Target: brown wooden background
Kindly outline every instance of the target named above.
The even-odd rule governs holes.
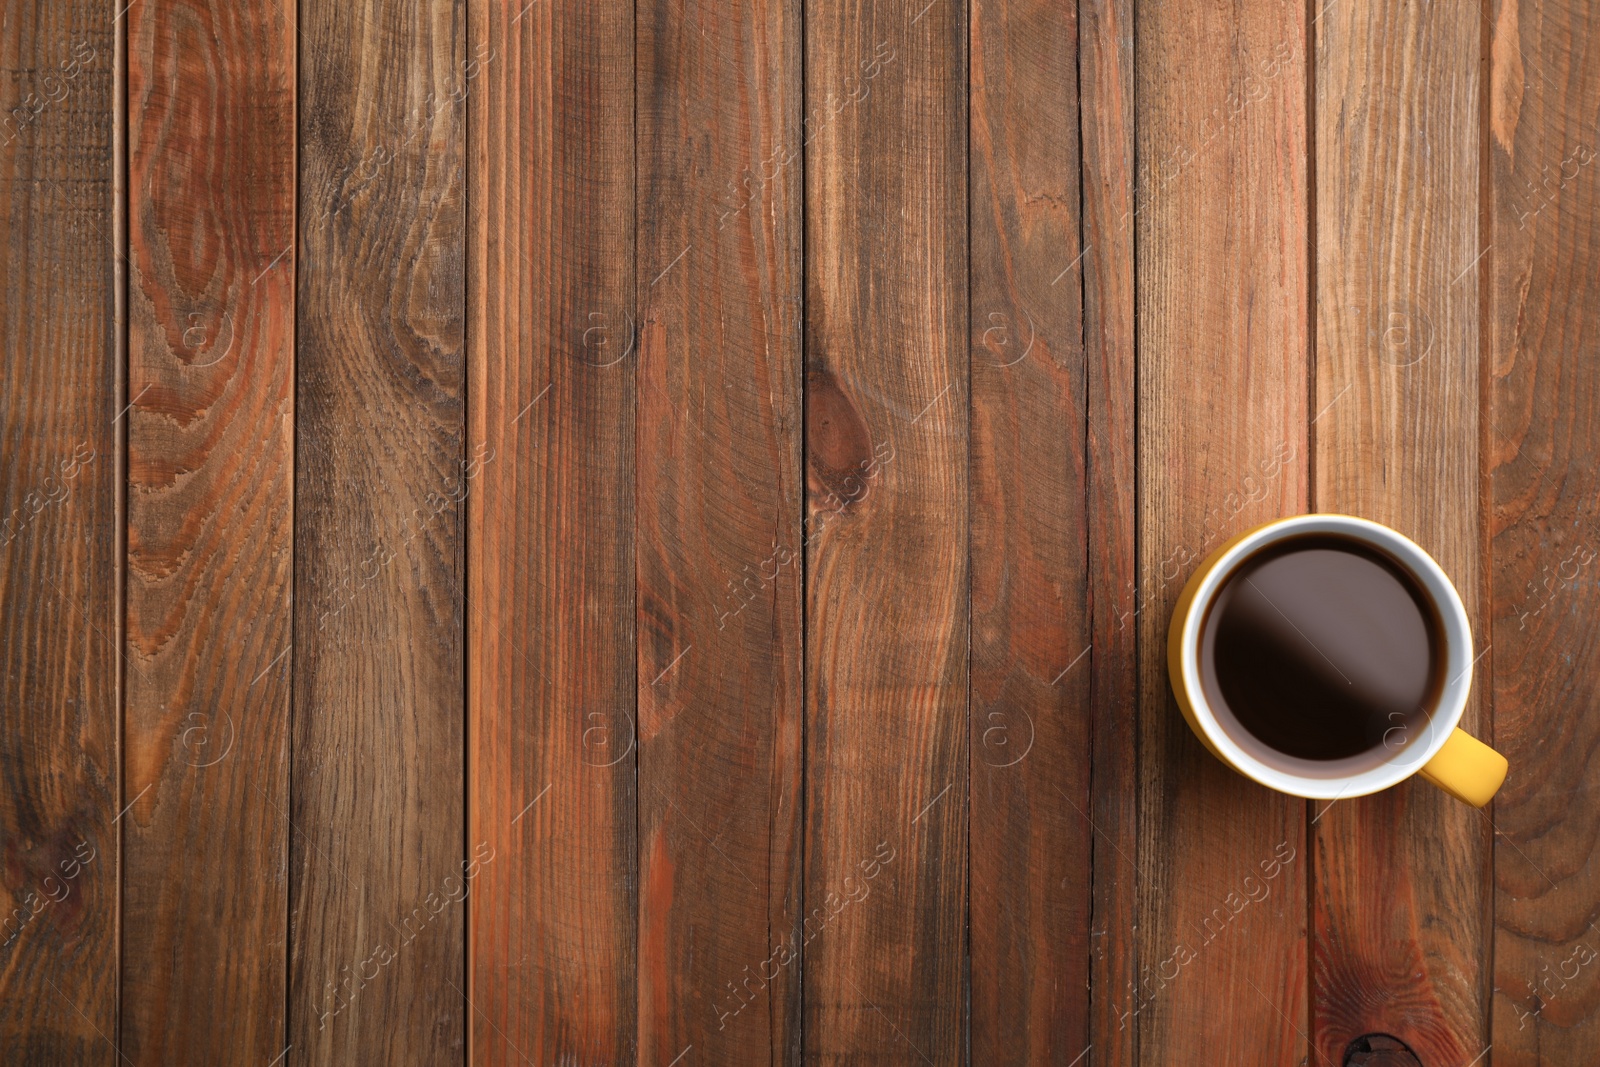
[[[1071,1065],[1400,1063],[1391,1034],[1428,1067],[1600,1064],[1600,808],[1594,795],[1600,288],[1600,15],[1583,2],[1035,0],[0,0],[0,1060],[8,1064]],[[1169,608],[1194,564],[1232,531],[1304,510],[1347,511],[1396,525],[1445,564],[1475,618],[1480,678],[1465,724],[1509,755],[1513,773],[1491,810],[1473,811],[1420,784],[1327,806],[1262,791],[1204,754],[1170,704],[1162,649]]]

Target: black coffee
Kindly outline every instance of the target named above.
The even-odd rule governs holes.
[[[1329,534],[1305,534],[1276,541],[1239,564],[1213,599],[1202,625],[1199,664],[1204,695],[1230,737],[1263,762],[1297,774],[1334,777],[1367,770],[1424,741],[1425,728],[1443,687],[1444,636],[1439,615],[1413,576],[1381,551],[1353,539]]]

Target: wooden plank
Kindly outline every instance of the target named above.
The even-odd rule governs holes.
[[[1049,0],[975,0],[970,13],[971,333],[971,719],[969,727],[971,790],[971,1060],[982,1063],[1070,1063],[1088,1047],[1089,922],[1091,901],[1090,751],[1091,633],[1086,452],[1087,372],[1084,357],[1076,11]]]
[[[794,0],[766,0],[736,9],[708,0],[656,0],[638,5],[637,104],[641,333],[638,404],[639,1012],[640,1063],[748,1064],[798,1060],[801,934],[799,820],[802,709],[801,358],[801,6]]]
[[[813,4],[806,11],[807,453],[808,513],[804,1039],[806,1062],[956,1063],[965,1049],[963,970],[967,893],[967,397],[965,4],[904,0],[867,9]]]
[[[462,506],[485,456],[464,439],[464,101],[485,69],[465,48],[464,12],[450,0],[327,2],[302,4],[297,386],[296,579],[291,834],[290,1040],[297,1063],[430,1063],[459,1062],[465,1041],[463,898],[485,858],[465,846],[463,776]]]
[[[1137,728],[1139,697],[1136,534],[1136,380],[1133,195],[1134,107],[1133,0],[1079,0],[1078,20],[1081,151],[1083,332],[1087,373],[1087,478],[1091,647],[1086,664],[1091,672],[1091,807],[1085,815],[1093,834],[1089,1060],[1100,1067],[1130,1067],[1137,1062],[1137,1028],[1128,1003],[1137,972]]]
[[[471,439],[485,449],[479,487],[470,499],[471,843],[495,852],[479,875],[471,898],[472,1063],[631,1063],[635,1058],[635,770],[633,477],[636,340],[633,202],[633,4],[534,4],[479,1],[472,5],[472,35],[484,63],[471,98]]]
[[[135,1062],[263,1063],[284,1049],[289,681],[293,552],[293,349],[295,193],[295,9],[281,0],[151,0],[129,8],[129,378],[134,398],[129,415],[126,753],[127,795],[137,799],[125,819],[121,1049]]]
[[[1305,1054],[1304,805],[1237,775],[1203,749],[1168,696],[1165,643],[1172,606],[1194,566],[1229,536],[1255,524],[1306,509],[1307,265],[1305,5],[1277,2],[1228,11],[1198,0],[1160,0],[1139,8],[1137,39],[1137,177],[1133,214],[1138,243],[1140,582],[1124,609],[1138,622],[1141,694],[1138,970],[1121,1010],[1138,1032],[1140,1062],[1189,1062],[1200,1048],[1215,1063],[1298,1063]]]
[[[1415,540],[1439,561],[1463,595],[1480,648],[1488,642],[1479,605],[1478,381],[1479,11],[1469,7],[1406,7],[1356,0],[1326,10],[1315,28],[1317,345],[1314,502],[1317,510],[1358,515],[1388,524]],[[1397,1036],[1425,1063],[1468,1063],[1486,1050],[1487,826],[1484,816],[1418,780],[1370,797],[1314,806],[1312,1036],[1318,1060],[1339,1063],[1352,1040],[1373,1032]],[[1488,724],[1474,703],[1461,724],[1474,733]]]
[[[1484,442],[1491,494],[1493,707],[1495,743],[1511,762],[1511,774],[1494,804],[1493,1038],[1495,1067],[1526,1067],[1585,1062],[1600,1042],[1600,939],[1594,907],[1600,884],[1594,863],[1596,774],[1592,754],[1600,737],[1596,715],[1595,577],[1600,536],[1595,510],[1600,401],[1595,392],[1595,331],[1600,303],[1600,179],[1596,128],[1600,113],[1600,14],[1590,5],[1500,3],[1494,4],[1490,53],[1488,255],[1461,286],[1485,280],[1489,407]]]
[[[0,15],[0,241],[9,268],[0,284],[0,455],[0,760],[0,1053],[0,1061],[47,1065],[115,1063],[119,774],[119,515],[120,365],[116,345],[114,105],[119,48],[110,7],[83,2],[49,4],[2,0]]]

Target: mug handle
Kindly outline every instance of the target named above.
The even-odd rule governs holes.
[[[1443,746],[1420,770],[1421,776],[1439,788],[1460,800],[1480,808],[1488,804],[1503,783],[1508,771],[1508,762],[1504,756],[1461,729],[1455,728]]]

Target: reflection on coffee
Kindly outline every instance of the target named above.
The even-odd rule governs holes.
[[[1237,565],[1211,603],[1202,626],[1199,662],[1203,690],[1223,729],[1253,757],[1291,773],[1329,778],[1359,773],[1425,745],[1427,724],[1443,690],[1444,637],[1441,619],[1414,577],[1386,554],[1362,542],[1337,535],[1307,534],[1272,542]]]

